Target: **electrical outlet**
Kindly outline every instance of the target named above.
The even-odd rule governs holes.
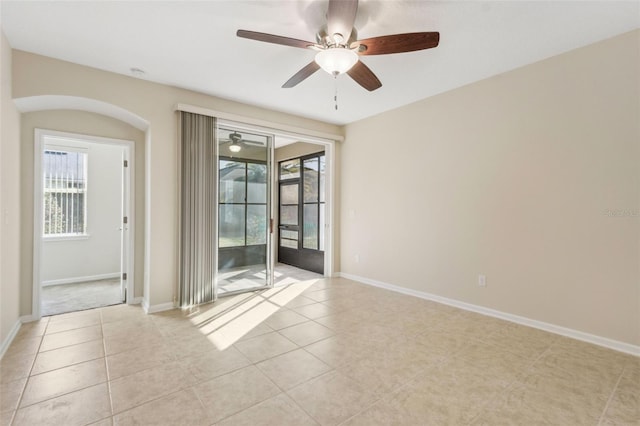
[[[360,262],[360,256],[361,255],[357,254],[355,256],[355,262],[358,263]]]
[[[485,287],[486,287],[486,276],[481,274],[479,275],[478,276],[478,286]]]

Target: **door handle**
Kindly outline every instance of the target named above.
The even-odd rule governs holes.
[[[273,230],[274,220],[272,217],[270,220],[270,233],[273,234]]]

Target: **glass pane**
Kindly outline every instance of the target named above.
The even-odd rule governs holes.
[[[220,164],[219,195],[220,203],[245,203],[245,195],[246,163],[233,161],[220,160]]]
[[[243,246],[245,243],[245,237],[244,233],[245,227],[245,205],[220,205],[219,214],[219,247],[224,247]]]
[[[304,202],[318,202],[318,176],[319,162],[318,157],[304,160],[304,177],[303,181],[304,185],[304,195],[303,193]]]
[[[290,185],[280,185],[280,204],[298,204],[298,184],[294,184]]]
[[[270,210],[271,137],[238,129],[223,128],[218,128],[218,150],[219,172],[218,176],[219,200],[219,249],[217,253],[218,274],[216,275],[215,290],[218,295],[252,290],[270,283],[271,277],[269,220]]]
[[[248,183],[247,203],[266,203],[267,191],[267,168],[265,164],[248,163],[247,177]]]
[[[320,157],[320,179],[319,186],[320,200],[321,202],[325,202],[325,157],[324,155]]]
[[[50,150],[46,149],[43,158],[44,192],[43,206],[44,210],[44,235],[81,234],[86,234],[85,212],[86,172],[88,154],[79,152]]]
[[[282,238],[281,237],[280,246],[294,249],[298,249],[298,242],[297,240],[293,240]]]
[[[291,160],[280,162],[280,180],[299,178],[300,176],[300,160],[298,159]]]
[[[298,225],[298,205],[292,206],[280,206],[280,223],[284,225]]]
[[[267,226],[266,205],[247,205],[247,245],[255,245],[266,244],[267,232]]]
[[[318,250],[318,204],[305,204],[303,212],[303,248],[314,249]]]
[[[281,230],[280,233],[281,237],[284,238],[296,240],[298,239],[298,231],[286,230]]]
[[[320,230],[319,235],[319,250],[324,251],[325,249],[325,205],[321,203],[320,208],[319,229]]]

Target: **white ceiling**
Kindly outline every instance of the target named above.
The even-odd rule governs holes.
[[[31,52],[130,76],[132,67],[145,70],[144,79],[197,91],[224,98],[338,124],[348,123],[629,31],[640,27],[640,1],[454,1],[360,0],[356,25],[360,38],[406,32],[440,31],[440,47],[426,51],[362,58],[384,84],[375,92],[367,92],[344,74],[337,79],[339,110],[333,109],[334,79],[320,70],[293,89],[282,89],[281,85],[298,70],[313,60],[313,51],[241,39],[234,36],[238,28],[315,41],[315,34],[324,23],[327,0],[135,1],[22,1],[2,0],[0,8],[3,30],[13,48]]]

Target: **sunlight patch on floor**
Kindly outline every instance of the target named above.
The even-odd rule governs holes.
[[[267,318],[279,310],[278,306],[268,302],[263,302],[255,306],[246,312],[208,335],[208,339],[220,350],[224,350],[233,344],[250,331],[261,323]]]
[[[305,291],[318,281],[314,279],[293,283],[285,287],[279,287],[257,292],[240,294],[229,298],[221,303],[216,302],[211,308],[191,319],[192,323],[199,327],[200,331],[220,350],[225,350],[257,326]]]
[[[201,332],[207,335],[221,328],[243,314],[262,302],[264,300],[259,297],[254,297],[245,301],[234,308],[216,317],[212,320],[200,327]]]
[[[286,277],[280,281],[274,283],[275,288],[279,288],[297,283],[299,281],[295,279],[290,277]]]
[[[305,281],[299,282],[284,287],[280,286],[269,290],[265,292],[266,297],[272,302],[280,306],[285,306],[318,281],[319,280],[309,280]]]
[[[194,325],[198,326],[225,312],[226,310],[231,309],[236,305],[241,303],[245,300],[254,296],[250,293],[244,293],[228,298],[219,301],[214,304],[208,309],[205,310],[201,313],[190,320]]]

